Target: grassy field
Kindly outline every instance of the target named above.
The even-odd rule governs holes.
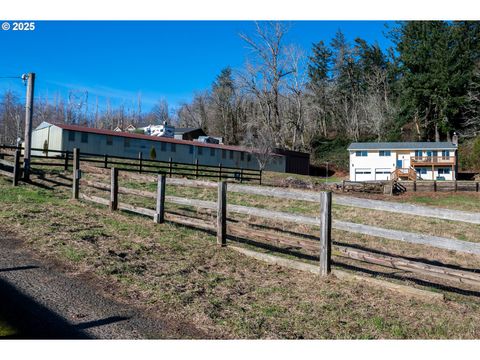
[[[13,232],[42,258],[57,260],[73,273],[94,276],[101,291],[117,300],[142,308],[152,316],[168,316],[171,321],[192,323],[213,338],[480,338],[480,303],[477,296],[447,292],[447,302],[427,302],[411,299],[387,290],[333,278],[321,279],[313,275],[266,264],[241,256],[229,249],[216,247],[214,235],[171,223],[157,225],[147,218],[122,212],[111,213],[106,207],[69,199],[71,189],[59,186],[48,189],[23,184],[15,189],[4,178],[0,178],[0,230]],[[462,236],[471,241],[480,241],[478,227],[467,227],[440,220],[428,219],[423,223],[407,216],[394,218],[374,212],[335,206],[334,217],[373,224],[424,231],[458,238]],[[334,231],[334,240],[398,254],[438,259],[464,267],[479,268],[480,260],[475,257],[413,245]],[[318,204],[271,199],[267,202],[268,208],[310,214],[317,213]],[[214,200],[215,191],[169,187],[168,194]],[[229,193],[229,202],[266,207],[264,198]],[[119,185],[155,189],[147,180],[144,184],[121,178]],[[132,203],[136,201],[153,209],[153,199],[142,200],[121,195],[121,201]],[[317,230],[271,223],[287,230],[315,234]],[[349,263],[344,259],[336,259],[336,267]],[[414,285],[405,273],[407,279],[401,281]],[[248,219],[253,225],[260,219]]]

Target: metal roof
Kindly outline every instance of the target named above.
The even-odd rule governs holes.
[[[457,146],[450,142],[377,142],[379,143],[371,142],[364,142],[360,143],[358,142],[356,143],[351,143],[347,150],[445,150],[453,150],[457,149]]]

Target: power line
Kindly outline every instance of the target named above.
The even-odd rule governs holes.
[[[14,79],[18,79],[16,78],[20,79],[23,77],[19,76],[0,76],[0,78]]]

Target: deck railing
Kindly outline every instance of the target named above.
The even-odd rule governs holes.
[[[411,164],[426,164],[424,163],[433,164],[455,164],[455,156],[413,156],[415,157],[411,157]]]

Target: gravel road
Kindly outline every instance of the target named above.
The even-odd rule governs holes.
[[[65,274],[55,266],[38,259],[18,240],[2,231],[0,226],[0,305],[7,321],[20,330],[19,337],[34,339],[122,339],[197,337],[203,337],[201,333],[194,329],[172,330],[171,324],[146,316],[143,312],[115,302],[100,295],[89,281],[78,276]]]

